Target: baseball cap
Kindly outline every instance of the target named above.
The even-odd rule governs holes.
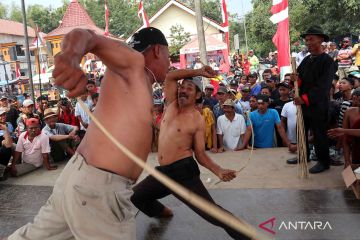
[[[219,86],[217,93],[227,93],[228,91],[226,87],[222,86],[220,88]]]
[[[34,105],[34,102],[30,99],[25,99],[22,104],[24,107],[27,107],[31,105]]]
[[[141,52],[142,52],[146,49],[151,45],[158,44],[168,46],[167,40],[166,39],[164,35],[159,29],[152,27],[148,27],[142,29],[133,35],[131,39],[128,44],[130,46],[135,50]]]
[[[356,71],[354,71],[350,73],[349,76],[350,77],[354,77],[360,79],[360,72]]]
[[[44,119],[46,119],[50,117],[57,116],[57,114],[51,109],[45,109],[44,114]]]
[[[278,87],[276,88],[283,87],[290,89],[291,88],[290,85],[289,85],[284,82],[280,82],[282,83],[278,83],[276,86]]]
[[[202,78],[198,76],[190,78],[187,78],[183,80],[188,80],[195,84],[195,85],[202,93],[203,89]]]
[[[0,107],[0,115],[1,115],[7,112],[7,109],[2,107],[1,109]]]
[[[269,102],[269,97],[266,95],[261,94],[256,97],[258,103]]]
[[[26,126],[28,126],[34,124],[39,124],[39,120],[36,118],[30,118],[25,121]]]
[[[223,104],[223,106],[228,106],[235,107],[235,105],[234,101],[230,100],[232,99],[227,99]]]
[[[205,89],[210,89],[214,90],[214,86],[211,84],[207,84],[209,85],[206,85]]]

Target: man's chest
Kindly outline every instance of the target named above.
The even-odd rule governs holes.
[[[262,128],[273,127],[275,122],[274,118],[269,114],[265,114],[263,115],[259,114],[259,115],[252,119],[254,127],[255,128]]]
[[[41,147],[41,143],[38,138],[36,138],[31,141],[27,139],[25,140],[23,144],[25,151],[25,153],[33,153],[37,151],[40,151]]]
[[[191,116],[172,113],[167,113],[163,118],[161,124],[161,131],[165,132],[168,135],[176,136],[183,135],[191,135],[195,132],[196,128],[195,125],[197,124],[193,123],[196,121]]]

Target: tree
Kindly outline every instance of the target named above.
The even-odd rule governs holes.
[[[0,4],[0,19],[5,19],[6,17],[7,10],[7,6],[1,3]]]
[[[178,56],[179,54],[180,49],[185,45],[191,40],[189,32],[185,32],[183,25],[177,24],[173,26],[170,29],[171,32],[170,37],[171,38],[170,43],[169,51],[171,56]]]
[[[13,21],[22,22],[22,12],[19,6],[14,4],[14,2],[12,2],[11,8],[9,16],[9,19]]]

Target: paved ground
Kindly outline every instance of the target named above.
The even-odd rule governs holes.
[[[360,219],[360,201],[356,199],[353,193],[345,188],[340,173],[343,167],[334,167],[326,173],[314,175],[309,179],[298,179],[298,166],[290,166],[285,164],[285,160],[293,156],[284,149],[255,150],[253,158],[247,167],[239,174],[237,179],[229,183],[222,183],[215,185],[215,177],[205,169],[201,169],[201,178],[205,181],[210,180],[206,184],[211,194],[216,201],[235,215],[243,218],[263,233],[268,233],[257,226],[261,223],[275,217],[274,226],[270,227],[270,223],[265,225],[277,233],[267,235],[279,239],[337,239],[359,239],[360,233],[359,225]],[[63,166],[62,164],[59,170],[49,172],[41,169],[19,179],[12,178],[0,185],[0,236],[6,235],[30,221],[52,192],[52,186]],[[170,220],[151,219],[140,213],[137,217],[137,239],[142,240],[171,240],[200,239],[209,240],[230,239],[224,231],[207,223],[174,197],[166,197],[162,202],[173,209],[175,216]],[[243,152],[228,152],[221,154],[211,154],[215,161],[225,167],[236,169],[241,168],[248,157],[249,151]],[[325,230],[311,229],[309,224],[306,229],[300,229],[300,222],[297,229],[289,229],[289,222],[294,225],[298,221],[309,221],[312,225],[315,220],[323,223],[329,222]],[[151,154],[149,158],[149,164],[155,165],[155,155]]]

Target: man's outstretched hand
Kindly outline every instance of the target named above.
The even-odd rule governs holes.
[[[213,78],[213,77],[217,76],[217,72],[213,70],[210,66],[203,66],[200,70],[199,68],[200,74],[198,75],[209,78]]]
[[[230,181],[236,177],[236,171],[227,169],[224,169],[220,168],[217,173],[216,175],[218,176],[220,180],[226,182]]]

